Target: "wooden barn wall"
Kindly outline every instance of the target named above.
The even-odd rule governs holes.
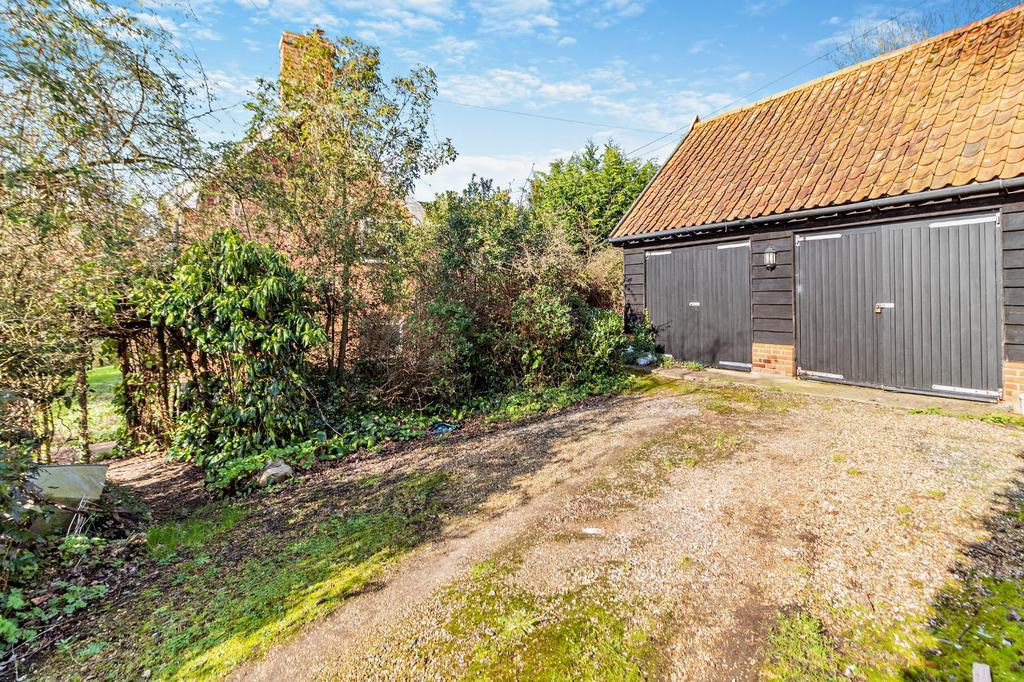
[[[645,311],[645,253],[643,247],[625,248],[623,253],[624,275],[625,319],[627,324],[643,321]]]
[[[1003,209],[1002,224],[1003,252],[1004,322],[1005,356],[1008,361],[1024,361],[1024,202],[1006,205]]]
[[[778,231],[751,235],[751,289],[753,342],[757,343],[794,345],[794,274],[793,233],[789,231]],[[776,250],[776,268],[769,271],[764,264],[764,253],[770,246]]]
[[[1008,198],[988,197],[946,205],[908,208],[890,211],[807,222],[797,231],[872,225],[913,218],[936,217],[987,209],[996,209],[1002,212],[1003,265],[1004,345],[1005,360],[1024,363],[1024,195],[1016,193]],[[753,341],[757,343],[795,344],[794,306],[795,292],[793,231],[767,228],[760,232],[750,233]],[[624,248],[624,274],[625,312],[627,321],[643,319],[645,307],[645,251],[671,248],[710,241],[734,238],[741,235],[723,236],[716,238],[667,240]],[[777,250],[777,268],[770,272],[763,266],[763,254],[769,245]]]

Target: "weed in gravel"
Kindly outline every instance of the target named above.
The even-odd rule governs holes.
[[[1024,429],[1024,416],[1001,412],[995,412],[982,415],[955,412],[936,407],[913,409],[909,411],[910,414],[921,415],[936,415],[960,419],[975,420],[1005,426],[1011,426]]]

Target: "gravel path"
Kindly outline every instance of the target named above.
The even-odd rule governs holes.
[[[465,618],[466,597],[478,587],[473,567],[488,559],[507,566],[492,593],[527,594],[545,605],[536,622],[558,620],[562,595],[600,588],[599,596],[632,627],[645,628],[657,650],[645,673],[658,678],[727,680],[756,678],[776,612],[799,606],[813,610],[835,632],[907,622],[925,611],[963,548],[977,540],[999,494],[1014,484],[1022,465],[1020,432],[990,424],[819,397],[798,397],[689,378],[678,392],[620,399],[539,422],[406,456],[408,463],[430,457],[434,465],[452,467],[461,486],[498,490],[468,515],[454,520],[441,540],[420,549],[399,565],[379,590],[354,598],[336,613],[238,673],[237,678],[449,679],[469,675],[481,649],[496,633],[486,622],[451,637],[453,619]],[[531,652],[512,652],[507,663],[508,678],[524,667]]]

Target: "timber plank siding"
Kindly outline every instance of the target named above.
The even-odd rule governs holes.
[[[1016,362],[1024,361],[1024,202],[1005,205],[1002,212],[1003,262],[1004,326],[1005,360]]]
[[[645,315],[645,250],[641,247],[625,248],[623,254],[624,274],[625,322],[629,325],[644,321]]]
[[[794,344],[794,306],[793,233],[789,231],[776,231],[751,235],[751,272],[752,336],[754,343],[789,345]],[[764,253],[770,246],[776,250],[776,268],[769,271],[764,264]]]

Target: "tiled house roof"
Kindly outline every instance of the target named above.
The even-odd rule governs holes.
[[[1024,4],[984,20],[835,73],[760,102],[695,124],[667,161],[664,167],[611,234],[618,238],[868,200],[1024,175]]]

